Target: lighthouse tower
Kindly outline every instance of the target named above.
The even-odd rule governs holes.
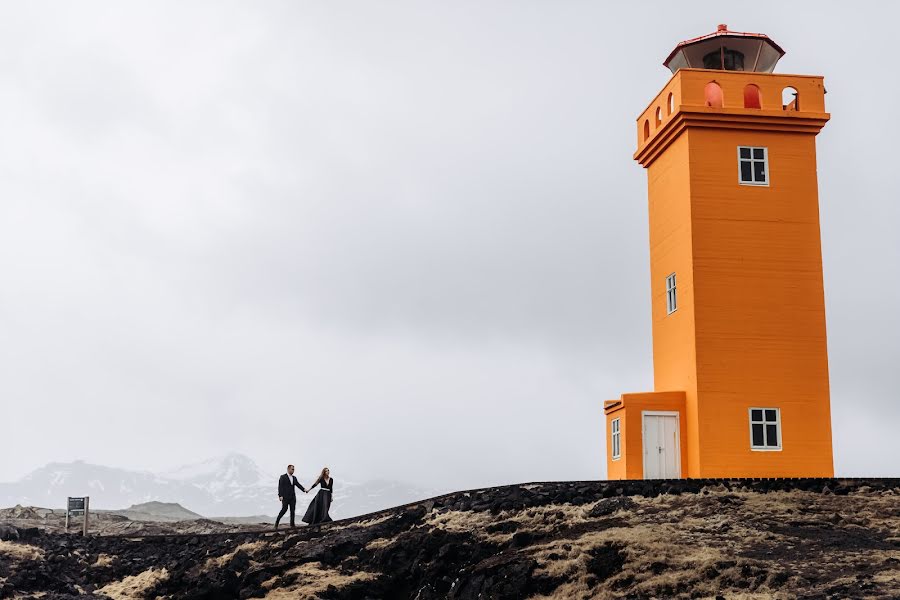
[[[829,387],[816,165],[815,137],[827,121],[822,76],[773,74],[774,67],[785,52],[766,35],[735,32],[721,24],[716,32],[678,44],[664,63],[674,75],[638,118],[636,161],[648,171],[650,265],[655,392],[622,394],[619,399],[605,402],[607,472],[610,479],[729,477],[833,477]]]

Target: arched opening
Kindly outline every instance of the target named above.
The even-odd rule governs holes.
[[[649,119],[645,119],[643,126],[643,140],[646,141],[650,136],[650,124]]]
[[[662,109],[659,107],[657,107],[655,113],[655,126],[658,127],[661,125],[662,119]]]
[[[782,92],[782,102],[784,110],[793,111],[800,111],[799,100],[799,92],[794,88],[789,86],[784,88]]]
[[[724,105],[724,99],[723,92],[719,84],[714,81],[711,81],[704,87],[706,106],[716,108],[722,108]]]
[[[761,93],[759,87],[754,84],[747,84],[744,89],[744,108],[761,109]]]
[[[667,115],[671,115],[674,111],[674,98],[673,93],[669,93],[667,99],[667,104],[666,102],[667,110]]]

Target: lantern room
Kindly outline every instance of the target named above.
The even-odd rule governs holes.
[[[730,31],[725,24],[720,24],[715,32],[679,43],[663,63],[673,74],[683,68],[771,73],[780,59],[786,52],[765,34]]]

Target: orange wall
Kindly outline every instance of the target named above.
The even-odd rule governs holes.
[[[685,477],[745,476],[833,476],[831,430],[814,136],[829,118],[824,106],[824,85],[821,77],[696,70],[682,70],[675,74],[637,121],[639,144],[635,158],[648,169],[651,281],[655,390],[684,390],[682,449],[687,451]],[[781,408],[783,450],[764,452],[750,450],[749,406]],[[764,187],[738,185],[737,145],[768,147],[770,186]],[[678,279],[678,312],[666,316],[665,277],[674,271]],[[702,89],[713,79],[723,87],[725,108],[706,108]],[[750,82],[762,89],[762,109],[743,109],[743,87]],[[782,111],[780,90],[789,85],[800,91],[800,111]],[[626,476],[642,476],[642,466],[634,467],[634,456],[642,458],[641,440],[627,446]],[[650,136],[644,139],[643,122],[650,119]],[[661,123],[655,123],[656,108],[663,107]],[[635,435],[630,417],[626,435]],[[672,94],[673,111],[668,112],[668,94]]]
[[[627,466],[629,458],[636,460],[636,456],[629,452],[626,443],[630,440],[632,436],[628,436],[625,430],[626,420],[626,413],[624,408],[624,404],[620,404],[611,410],[607,410],[605,419],[606,429],[606,457],[607,473],[606,478],[610,480],[618,480],[627,479]],[[620,419],[620,433],[621,455],[619,459],[613,459],[612,442],[612,431],[611,422],[616,418]]]
[[[738,464],[743,476],[833,476],[823,282],[819,227],[814,134],[793,132],[737,131],[714,128],[698,128],[689,130],[697,377],[699,398],[700,477],[728,476]],[[782,452],[751,452],[747,409],[752,406],[781,408],[783,448]],[[738,185],[737,145],[768,147],[770,186]]]
[[[607,480],[643,479],[643,449],[642,430],[643,426],[642,411],[673,411],[679,413],[680,432],[681,470],[683,477],[687,476],[686,471],[688,454],[685,441],[687,436],[685,413],[685,394],[681,392],[651,392],[623,394],[619,404],[606,412]],[[621,459],[612,460],[611,433],[611,421],[616,418],[620,418],[621,446]]]
[[[686,395],[685,413],[681,415],[681,420],[686,426],[686,435],[682,437],[682,445],[688,448],[687,466],[681,470],[685,476],[693,476],[699,470],[696,367],[694,342],[695,330],[693,302],[692,233],[688,135],[681,135],[648,169],[649,225],[651,294],[654,370],[654,388],[658,391],[683,391]],[[665,282],[667,275],[676,272],[678,303],[677,311],[667,316]]]
[[[712,71],[696,69],[681,69],[675,74],[645,109],[636,121],[639,152],[668,127],[680,111],[701,109],[720,114],[737,114],[746,112],[743,106],[744,98],[743,89],[748,84],[756,85],[760,89],[761,109],[752,111],[759,115],[774,114],[780,117],[792,117],[800,115],[786,115],[782,109],[782,90],[789,86],[798,91],[801,100],[800,107],[803,113],[825,115],[823,78],[819,76],[784,74],[770,74],[727,71]],[[723,89],[724,107],[720,109],[707,109],[705,105],[704,85],[713,80]],[[644,139],[644,123],[649,126],[650,138]],[[657,108],[662,118],[660,124],[656,123]],[[670,112],[670,94],[672,110]]]

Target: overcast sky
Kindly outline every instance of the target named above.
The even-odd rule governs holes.
[[[887,3],[613,3],[539,2],[21,2],[0,4],[0,481],[15,479],[49,461],[81,459],[106,465],[158,470],[232,451],[246,453],[275,473],[289,460],[308,473],[328,463],[338,478],[388,477],[448,488],[551,479],[605,477],[602,402],[628,391],[652,391],[646,174],[631,158],[636,143],[634,119],[670,77],[661,62],[678,41],[713,31],[717,23],[772,36],[787,52],[777,71],[825,75],[832,120],[817,139],[836,471],[841,475],[900,475],[900,394],[895,379],[900,360],[900,171],[891,161],[900,131],[895,41],[877,26],[897,22],[900,11]]]

